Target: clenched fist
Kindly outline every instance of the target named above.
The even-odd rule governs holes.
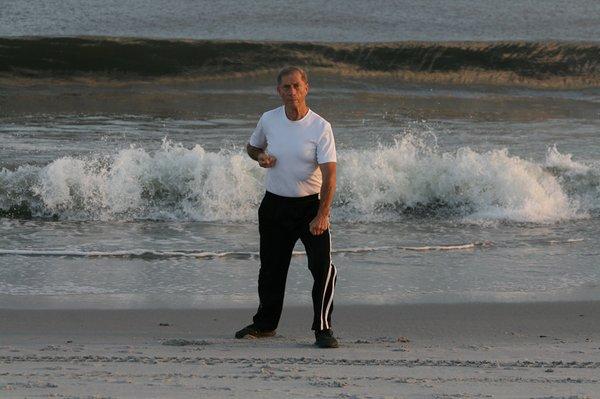
[[[260,166],[264,168],[270,168],[274,166],[277,160],[274,156],[263,152],[258,155],[257,159]]]

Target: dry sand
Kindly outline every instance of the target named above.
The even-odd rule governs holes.
[[[139,398],[167,397],[172,398],[387,398],[600,398],[600,302],[570,302],[562,303],[365,306],[339,306],[334,313],[335,330],[342,344],[339,349],[322,350],[315,348],[309,327],[312,313],[308,307],[286,308],[277,337],[263,340],[234,340],[233,331],[249,322],[253,309],[201,310],[0,310],[0,397]]]

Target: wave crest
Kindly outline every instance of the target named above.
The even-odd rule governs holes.
[[[208,153],[199,144],[190,150],[164,139],[160,150],[152,154],[140,148],[133,147],[120,151],[111,160],[102,157],[85,159],[63,157],[42,168],[28,166],[20,167],[14,172],[3,170],[0,179],[1,188],[9,195],[1,195],[0,204],[4,210],[19,208],[19,203],[28,202],[32,215],[42,217],[55,216],[68,219],[157,219],[222,220],[227,221],[246,220],[252,217],[260,196],[260,173],[258,166],[246,161],[241,153]]]
[[[568,197],[564,192],[558,180],[541,165],[509,155],[506,149],[479,153],[467,147],[460,148],[456,153],[440,152],[413,135],[407,135],[390,147],[368,152],[352,151],[345,156],[348,167],[342,168],[339,197],[352,210],[351,214],[362,215],[379,214],[382,220],[390,217],[389,213],[398,211],[424,213],[450,212],[478,219],[504,219],[529,222],[549,222],[576,217],[579,209],[577,201]]]
[[[407,134],[392,145],[370,150],[351,150],[339,153],[338,187],[334,207],[334,217],[338,220],[371,222],[397,220],[407,217],[456,217],[471,220],[505,220],[521,222],[548,223],[587,216],[587,212],[600,208],[600,174],[597,168],[573,161],[570,154],[562,154],[554,147],[549,149],[545,163],[540,164],[510,155],[506,149],[480,153],[468,147],[461,148],[454,152],[442,152],[424,138]],[[113,157],[60,158],[43,167],[24,165],[13,171],[3,169],[0,173],[0,217],[31,217],[85,220],[186,220],[234,222],[255,220],[257,207],[263,194],[264,171],[241,152],[223,151],[216,153],[207,152],[199,145],[189,149],[164,139],[160,149],[152,153],[134,146],[117,152]]]

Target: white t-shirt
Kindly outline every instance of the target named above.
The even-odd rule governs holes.
[[[249,144],[254,147],[264,149],[277,159],[275,166],[267,169],[266,182],[266,190],[274,194],[287,197],[300,197],[314,194],[320,192],[322,181],[321,171],[317,165],[329,162],[337,162],[334,138],[330,123],[310,109],[302,119],[295,121],[290,120],[286,117],[284,106],[263,113],[256,128],[250,138]]]

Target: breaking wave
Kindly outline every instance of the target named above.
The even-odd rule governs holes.
[[[407,134],[391,145],[368,150],[349,150],[340,152],[337,193],[333,212],[334,220],[352,222],[376,222],[397,221],[403,218],[438,217],[465,220],[500,220],[520,222],[547,223],[585,217],[600,208],[600,171],[597,165],[589,165],[573,160],[571,154],[561,154],[556,147],[549,148],[545,162],[537,163],[510,155],[506,149],[481,152],[465,147],[452,152],[443,152],[419,137]],[[207,152],[199,145],[189,149],[165,139],[160,149],[152,153],[135,146],[116,152],[113,156],[92,156],[84,158],[62,157],[43,167],[24,165],[14,170],[0,169],[0,216],[18,218],[51,218],[63,220],[177,220],[239,222],[255,221],[257,208],[263,194],[264,171],[240,151]]]

